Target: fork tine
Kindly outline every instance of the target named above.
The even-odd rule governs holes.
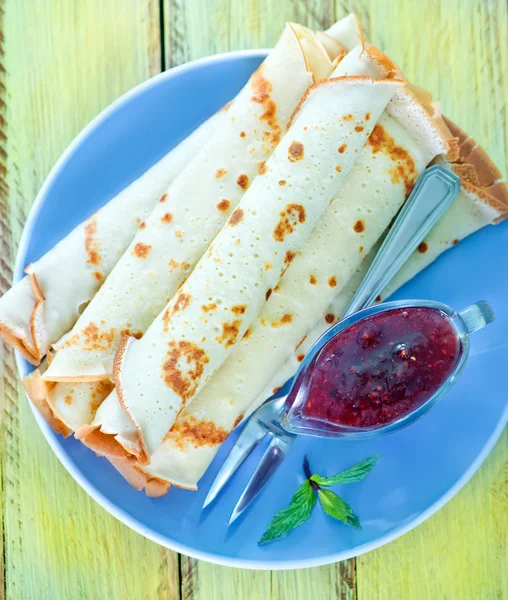
[[[284,459],[286,454],[292,446],[294,438],[282,439],[269,433],[272,436],[270,442],[263,455],[255,471],[246,486],[231,515],[228,525],[237,519],[257,496],[265,484]]]
[[[237,470],[266,434],[266,430],[259,426],[255,419],[251,419],[244,428],[223,464],[216,477],[204,501],[203,508],[209,505],[217,496],[222,489]]]

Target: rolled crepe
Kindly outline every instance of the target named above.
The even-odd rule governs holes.
[[[425,112],[408,91],[398,91],[373,130],[366,146],[339,193],[325,212],[309,238],[269,298],[255,323],[250,328],[246,337],[240,341],[230,357],[176,422],[145,470],[177,485],[194,489],[220,445],[220,440],[227,436],[262,391],[268,380],[282,368],[292,352],[358,267],[403,203],[419,174],[435,156],[447,151],[448,146]]]
[[[122,334],[141,335],[181,285],[236,206],[258,172],[263,173],[266,161],[286,130],[290,118],[298,102],[313,79],[312,73],[308,71],[305,56],[293,27],[288,24],[279,42],[229,107],[226,121],[201,151],[174,182],[143,224],[127,250],[95,297],[85,310],[64,343],[60,346],[54,359],[44,377],[45,381],[91,381],[109,378],[112,373],[114,355]]]
[[[139,178],[118,194],[86,221],[78,226],[39,260],[27,267],[27,276],[13,286],[0,300],[0,334],[6,342],[19,351],[31,363],[38,365],[50,346],[72,327],[83,308],[93,297],[134,236],[140,224],[148,215],[171,182],[209,138],[225,117],[225,113],[221,111],[209,119]]]
[[[114,374],[116,393],[137,429],[141,444],[147,456],[151,456],[158,447],[181,411],[190,403],[211,376],[221,365],[257,315],[266,299],[328,205],[342,185],[390,98],[401,85],[399,81],[364,78],[337,78],[317,84],[310,89],[289,130],[266,164],[265,173],[258,176],[191,275],[141,339],[126,338],[115,359]],[[284,315],[281,324],[292,317]]]

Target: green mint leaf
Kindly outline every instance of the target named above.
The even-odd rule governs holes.
[[[349,504],[331,490],[326,490],[320,489],[318,492],[318,496],[324,512],[333,518],[358,529],[361,528],[358,517],[354,514]]]
[[[361,529],[361,525],[359,519],[355,514],[351,512],[348,516],[347,519],[347,524],[357,529]]]
[[[310,479],[319,485],[325,487],[362,481],[367,476],[378,460],[380,455],[376,454],[354,465],[350,468],[342,472],[330,477],[323,477],[317,474],[312,475]]]
[[[309,480],[306,480],[298,489],[295,493],[288,507],[278,512],[272,520],[267,530],[259,541],[259,544],[286,536],[295,528],[301,525],[308,520],[316,503],[316,498]]]

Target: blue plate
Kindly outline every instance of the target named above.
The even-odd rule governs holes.
[[[247,478],[249,469],[242,470],[211,509],[201,512],[202,501],[232,441],[227,442],[201,482],[197,493],[173,488],[165,498],[151,499],[133,490],[111,466],[75,440],[57,437],[34,409],[35,418],[52,448],[71,475],[99,504],[131,528],[162,545],[194,557],[221,564],[254,569],[279,569],[318,566],[348,558],[378,547],[412,529],[444,505],[478,469],[497,440],[507,420],[508,412],[499,375],[506,367],[508,327],[508,285],[503,261],[491,259],[505,254],[508,243],[508,224],[487,228],[453,248],[398,293],[397,298],[431,298],[460,308],[482,298],[488,299],[497,313],[496,324],[474,335],[468,367],[455,387],[428,416],[394,435],[369,441],[352,441],[299,439],[294,449],[247,514],[228,530],[225,524]],[[22,277],[22,267],[38,258],[70,230],[138,176],[195,128],[198,124],[232,98],[267,53],[263,50],[220,55],[195,62],[159,75],[125,95],[95,119],[70,146],[49,175],[33,207],[22,238],[17,259],[16,278]],[[329,475],[375,453],[382,453],[378,464],[365,482],[342,487],[341,494],[355,508],[364,528],[358,531],[325,517],[318,507],[309,522],[281,541],[262,547],[256,544],[274,514],[286,505],[303,478],[302,461],[306,453],[313,468]],[[18,356],[19,373],[24,376],[32,368]]]

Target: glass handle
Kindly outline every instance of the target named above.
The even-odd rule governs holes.
[[[465,308],[458,313],[464,322],[469,335],[483,328],[494,320],[495,317],[494,312],[490,304],[485,301],[480,301]]]
[[[418,179],[414,189],[397,217],[355,295],[344,313],[343,318],[370,305],[386,286],[409,257],[416,249],[422,240],[452,204],[460,191],[460,179],[450,171],[442,166],[436,165],[425,170]]]

